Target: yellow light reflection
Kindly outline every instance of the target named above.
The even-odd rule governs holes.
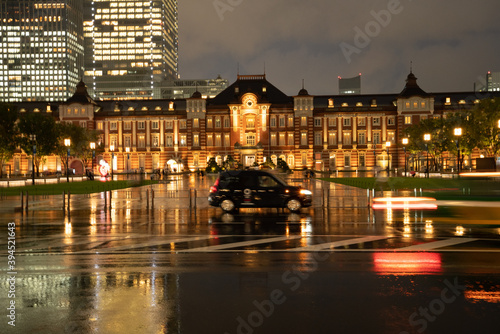
[[[455,235],[459,236],[463,236],[465,234],[465,230],[463,226],[457,226],[456,228]]]
[[[500,292],[498,291],[491,291],[478,290],[474,291],[464,291],[464,294],[465,298],[470,300],[473,302],[483,302],[496,303],[500,303]]]
[[[433,221],[431,220],[426,220],[425,225],[425,231],[426,235],[430,236],[431,235],[433,234]]]
[[[65,237],[71,237],[72,233],[72,226],[71,222],[67,219],[65,221]],[[68,238],[68,243],[72,243],[73,242],[69,239]]]

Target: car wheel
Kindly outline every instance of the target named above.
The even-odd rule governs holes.
[[[229,199],[225,199],[221,202],[220,206],[223,211],[227,212],[231,212],[235,209],[235,205],[233,201]]]
[[[299,212],[302,206],[301,202],[299,200],[294,198],[295,199],[290,199],[286,204],[287,209],[288,209],[292,212]]]

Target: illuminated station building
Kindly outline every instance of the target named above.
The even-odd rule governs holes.
[[[48,1],[30,0],[1,0],[0,5],[0,100],[4,102],[35,101],[63,101],[72,96],[83,72],[84,60],[84,54],[82,30],[83,19],[82,15],[83,5],[81,0]]]
[[[307,168],[319,171],[367,172],[379,169],[404,169],[405,156],[401,142],[403,129],[427,118],[438,117],[461,110],[474,108],[481,98],[473,92],[428,94],[419,87],[415,75],[410,73],[400,94],[311,96],[304,87],[294,96],[286,95],[266,79],[266,75],[238,75],[237,80],[213,98],[204,98],[199,91],[184,99],[121,100],[95,101],[89,96],[84,82],[80,82],[75,95],[64,103],[51,106],[51,112],[59,121],[72,122],[100,132],[104,152],[96,159],[111,162],[115,173],[121,173],[142,170],[148,173],[158,169],[173,172],[204,170],[209,159],[214,157],[220,165],[230,156],[246,168],[270,159],[275,163],[281,157],[291,168],[300,169]],[[33,112],[35,107],[41,112],[48,112],[47,103],[17,103],[20,112]],[[28,156],[16,155],[18,169],[13,168],[14,174],[28,170]],[[53,170],[61,167],[57,157],[49,157],[41,170]],[[444,162],[444,168],[450,170],[456,166],[456,156],[451,154]],[[408,161],[418,171],[426,166],[421,161]],[[465,158],[465,166],[471,166],[476,155]],[[71,167],[78,163],[78,157],[72,157]],[[500,95],[493,93],[482,98]]]

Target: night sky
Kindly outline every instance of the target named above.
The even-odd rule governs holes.
[[[268,80],[288,95],[296,95],[305,79],[305,87],[311,95],[338,94],[338,76],[352,77],[362,73],[362,94],[399,93],[403,88],[412,63],[420,87],[429,92],[471,91],[475,81],[484,81],[487,71],[500,71],[500,0],[348,0],[338,1],[324,0],[179,0],[179,72],[182,79],[216,78],[219,74],[233,83],[239,70],[239,74],[262,74],[265,70]]]

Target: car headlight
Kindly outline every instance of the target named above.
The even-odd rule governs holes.
[[[312,195],[312,192],[306,189],[301,189],[300,192],[300,194],[305,195]]]

